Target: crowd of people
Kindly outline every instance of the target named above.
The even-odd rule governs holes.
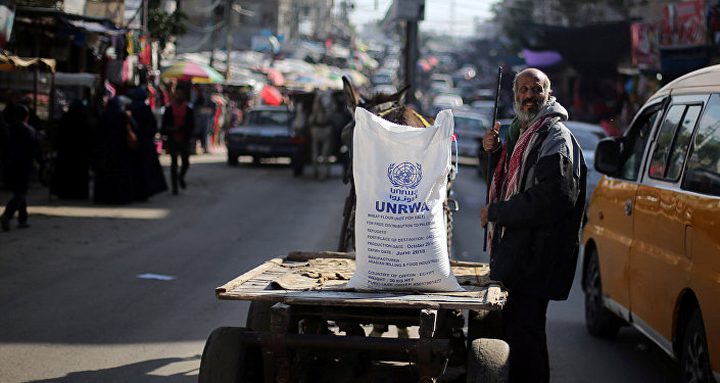
[[[1,228],[6,231],[17,213],[18,227],[28,227],[27,195],[31,182],[36,179],[48,188],[51,196],[65,200],[90,200],[99,204],[119,205],[146,201],[155,195],[170,190],[174,196],[187,187],[186,177],[189,167],[189,159],[199,141],[202,151],[207,152],[222,144],[222,132],[232,124],[239,124],[238,111],[233,112],[236,105],[218,90],[172,84],[156,94],[145,87],[136,87],[125,90],[123,95],[106,94],[102,107],[88,106],[88,100],[77,99],[70,102],[59,120],[51,123],[41,121],[28,100],[14,100],[8,97],[0,119],[0,175],[4,186],[13,194],[0,217]],[[171,156],[170,185],[166,180],[158,157],[163,150]],[[164,105],[162,117],[155,113]]]

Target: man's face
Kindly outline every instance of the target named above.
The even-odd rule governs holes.
[[[543,80],[538,73],[529,72],[518,78],[516,82],[514,110],[521,121],[526,122],[534,118],[548,99],[549,95],[547,91],[544,87]]]

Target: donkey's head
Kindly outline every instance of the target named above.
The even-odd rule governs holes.
[[[359,106],[373,113],[394,123],[418,127],[425,127],[433,123],[431,118],[424,118],[417,113],[412,107],[404,105],[406,93],[411,86],[407,85],[397,92],[392,94],[377,93],[368,98],[362,96],[354,87],[347,76],[342,76],[343,88],[346,98],[348,108],[354,113],[355,108]]]

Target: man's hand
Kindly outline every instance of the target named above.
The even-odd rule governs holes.
[[[486,227],[488,223],[488,215],[489,205],[486,205],[480,209],[480,217],[481,227]]]
[[[498,147],[500,143],[499,134],[500,123],[496,120],[494,127],[487,131],[483,139],[483,148],[486,152],[490,152],[494,151]]]

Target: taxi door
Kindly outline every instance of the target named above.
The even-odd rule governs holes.
[[[677,298],[688,284],[688,271],[691,265],[689,258],[685,254],[685,235],[691,213],[680,189],[680,179],[693,132],[709,96],[674,96],[650,145],[651,149],[632,210],[635,231],[630,253],[630,305],[633,322],[660,346],[672,353],[672,328]]]
[[[588,227],[583,232],[595,239],[602,283],[602,287],[606,306],[618,315],[627,319],[628,310],[630,306],[629,293],[628,263],[634,228],[631,212],[639,182],[639,171],[650,133],[658,117],[661,113],[662,100],[658,100],[641,111],[633,122],[624,138],[627,149],[623,151],[623,159],[617,176],[604,176],[593,195],[588,214]]]

